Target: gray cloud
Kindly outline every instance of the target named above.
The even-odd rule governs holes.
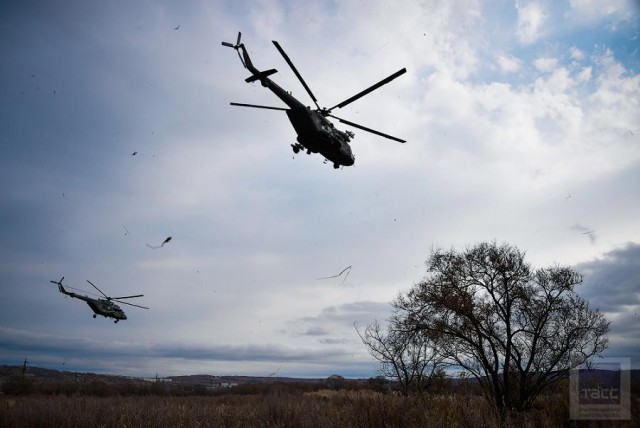
[[[354,322],[363,323],[369,322],[376,318],[385,317],[391,313],[392,309],[390,302],[381,302],[359,301],[357,302],[347,303],[337,306],[324,307],[318,316],[307,316],[291,321],[291,325],[311,325],[315,327],[309,327],[306,334],[319,335],[318,331],[325,335],[327,330],[321,326],[338,325],[344,327],[352,326]]]
[[[606,253],[601,257],[588,262],[580,263],[575,267],[584,275],[584,281],[580,288],[582,294],[603,311],[612,313],[627,312],[635,306],[640,305],[640,244],[634,243],[627,243],[626,245]]]
[[[47,364],[77,353],[76,367],[128,372],[230,370],[271,372],[276,359],[286,360],[282,373],[335,373],[339,368],[355,373],[376,372],[352,327],[386,319],[392,307],[387,303],[424,275],[423,264],[430,247],[463,247],[482,240],[506,241],[524,249],[536,265],[574,264],[602,256],[626,241],[637,242],[638,124],[638,66],[633,55],[636,15],[622,4],[614,15],[565,21],[566,5],[550,5],[548,20],[532,34],[540,43],[518,44],[511,13],[482,14],[486,4],[461,8],[444,0],[390,7],[386,1],[322,3],[239,4],[235,2],[43,2],[29,1],[0,2],[1,67],[0,72],[0,276],[3,363],[28,358]],[[318,156],[290,152],[296,135],[284,113],[229,107],[229,101],[274,105],[280,101],[258,84],[245,84],[247,74],[234,52],[219,43],[234,39],[239,29],[257,67],[279,69],[272,79],[306,103],[312,102],[270,41],[278,39],[324,106],[340,101],[404,66],[407,74],[341,110],[339,116],[408,140],[400,145],[355,129],[356,167],[335,171]],[[127,309],[128,321],[117,324],[92,316],[85,303],[62,297],[48,281],[61,278],[80,289],[88,278],[112,295],[145,294],[139,301],[151,310]],[[607,294],[604,277],[583,289],[626,324],[632,321],[621,311],[622,297]],[[347,282],[317,280],[352,265]],[[590,244],[571,225],[587,225],[598,233]],[[519,66],[518,73],[503,73],[495,53]],[[171,243],[153,252],[144,245],[172,236]],[[630,267],[614,279],[629,289]],[[541,58],[556,67],[535,68]]]
[[[279,344],[248,344],[234,345],[230,344],[198,345],[191,343],[158,343],[154,344],[137,342],[101,341],[88,338],[78,338],[40,334],[22,330],[0,328],[0,350],[6,355],[26,355],[33,360],[42,362],[51,367],[73,358],[76,365],[83,366],[82,361],[100,359],[115,359],[120,363],[139,359],[165,361],[169,360],[176,364],[180,361],[196,362],[201,361],[212,363],[223,361],[235,361],[241,364],[256,362],[264,364],[275,363],[294,363],[298,365],[332,365],[341,366],[351,355],[352,351],[337,347],[323,349],[305,348]],[[328,340],[326,344],[337,344],[342,343]]]
[[[610,344],[607,354],[613,356],[631,357],[635,367],[640,363],[640,322],[640,244],[634,243],[627,243],[626,245],[606,253],[600,258],[576,265],[577,270],[583,274],[585,280],[578,290],[579,294],[588,299],[593,307],[599,308],[611,322],[610,333]]]

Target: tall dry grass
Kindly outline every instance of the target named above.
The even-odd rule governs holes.
[[[56,395],[0,396],[0,427],[232,427],[383,427],[543,427],[574,426],[601,427],[637,427],[639,401],[634,399],[633,421],[573,423],[569,419],[568,400],[562,395],[542,397],[531,411],[521,415],[513,415],[504,425],[482,397],[471,395],[441,395],[417,397],[396,397],[367,390],[349,391],[336,391],[324,390],[309,392],[278,390],[274,393],[242,394],[228,393],[212,397],[122,396],[75,396]]]

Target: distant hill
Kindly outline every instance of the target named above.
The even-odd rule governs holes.
[[[279,377],[273,376],[216,376],[200,374],[198,375],[176,376],[169,376],[165,378],[176,384],[203,385],[209,386],[219,384],[235,384],[239,385],[250,384],[258,384],[279,382],[282,383],[320,383],[325,381],[327,379],[321,378],[312,379],[302,378]]]
[[[27,366],[26,375],[31,378],[34,382],[42,383],[49,382],[76,382],[87,383],[97,379],[108,383],[117,384],[123,384],[139,382],[140,378],[127,377],[123,376],[98,374],[85,372],[77,372],[53,370],[31,366]],[[9,377],[22,373],[23,366],[14,366],[2,365],[0,368],[0,382]]]
[[[26,375],[37,383],[57,382],[64,383],[89,383],[95,380],[99,380],[111,384],[138,384],[142,382],[170,382],[177,385],[200,385],[208,387],[227,387],[250,384],[287,383],[301,383],[316,384],[326,382],[327,378],[300,378],[269,376],[242,376],[238,375],[216,376],[203,374],[180,376],[170,376],[157,379],[153,378],[133,377],[114,375],[54,370],[36,367],[28,365]],[[16,366],[0,365],[0,384],[12,376],[22,373],[23,366]],[[636,394],[640,388],[640,370],[631,370],[631,389]],[[591,374],[596,380],[611,373],[596,370]],[[462,381],[457,378],[450,378],[453,385],[458,385]],[[356,379],[355,382],[365,382],[367,379]],[[469,381],[476,383],[474,379],[470,377]]]
[[[170,376],[156,379],[159,381],[170,382],[174,384],[186,385],[227,386],[250,384],[281,383],[321,383],[327,379],[321,378],[314,379],[268,376],[218,376],[199,374],[198,375],[176,376]],[[55,382],[70,383],[74,382],[85,383],[97,380],[112,384],[130,384],[145,381],[156,381],[154,378],[133,377],[114,375],[54,370],[29,366],[26,373],[36,383]],[[23,367],[3,365],[0,368],[0,383],[12,376],[22,373]]]

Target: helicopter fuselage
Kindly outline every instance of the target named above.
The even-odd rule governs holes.
[[[291,145],[296,153],[303,147],[306,148],[308,153],[320,153],[328,160],[337,165],[352,166],[356,161],[349,144],[350,138],[348,134],[335,128],[331,122],[330,122],[320,114],[306,106],[306,111],[295,110],[291,109],[286,111],[288,117],[297,134],[297,141],[302,147],[296,145]]]
[[[127,318],[123,310],[119,306],[112,302],[107,300],[101,299],[90,299],[86,302],[91,308],[94,312],[95,315],[100,315],[117,320],[126,320]]]
[[[120,320],[126,320],[127,316],[124,312],[118,305],[111,301],[106,299],[96,299],[83,295],[67,291],[63,286],[59,284],[59,291],[64,294],[73,298],[85,301],[94,313],[94,319],[98,314],[107,318],[112,318],[116,320],[116,322]]]
[[[285,111],[297,135],[297,141],[300,145],[291,145],[296,153],[303,148],[307,149],[307,153],[320,153],[336,167],[341,165],[352,166],[355,162],[355,157],[352,152],[349,142],[353,134],[341,131],[335,128],[333,124],[320,113],[303,104],[289,93],[267,77],[261,77],[260,81],[262,85],[270,90],[290,107]],[[251,71],[257,74],[260,72],[252,66],[247,66]]]

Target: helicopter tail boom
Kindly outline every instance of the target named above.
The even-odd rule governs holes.
[[[254,66],[244,45],[245,44],[240,43],[241,37],[241,31],[238,34],[237,40],[235,45],[231,43],[227,42],[222,42],[222,45],[228,47],[235,49],[244,67],[249,70],[253,74],[248,78],[244,80],[248,83],[259,81],[263,82],[265,78],[277,72],[277,69],[272,69],[261,71]]]

